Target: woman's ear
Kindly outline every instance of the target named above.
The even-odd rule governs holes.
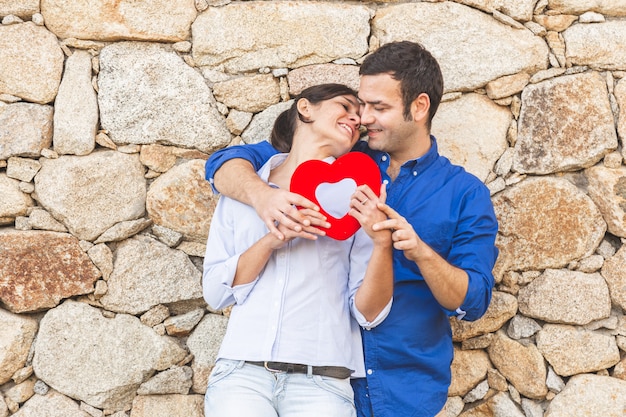
[[[305,98],[300,98],[297,103],[296,105],[297,111],[298,111],[300,120],[307,122],[310,120],[311,114],[311,104],[309,100]]]

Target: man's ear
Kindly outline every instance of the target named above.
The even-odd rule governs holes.
[[[430,100],[429,96],[425,93],[421,93],[411,104],[411,115],[414,121],[423,122],[428,122],[429,113],[430,105]]]

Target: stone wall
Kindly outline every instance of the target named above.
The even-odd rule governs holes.
[[[231,144],[264,140],[276,115],[290,104],[289,98],[313,83],[342,82],[358,88],[358,65],[369,51],[389,41],[405,39],[421,42],[439,59],[444,73],[446,95],[432,127],[443,153],[484,181],[490,189],[500,225],[496,291],[486,317],[474,323],[452,321],[456,352],[447,410],[449,416],[559,417],[564,416],[623,416],[626,412],[626,172],[623,148],[626,125],[626,0],[564,0],[354,1],[293,1],[166,0],[98,2],[85,0],[0,0],[0,339],[0,417],[65,416],[200,417],[207,378],[227,322],[228,312],[209,311],[201,296],[201,268],[204,245],[216,199],[203,177],[205,160],[215,150]]]

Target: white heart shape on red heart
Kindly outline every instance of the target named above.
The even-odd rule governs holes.
[[[315,190],[315,195],[323,210],[334,217],[339,219],[345,216],[348,212],[350,208],[350,198],[355,191],[357,187],[356,181],[351,178],[345,178],[337,183],[327,183],[329,182],[320,183]]]
[[[326,235],[332,239],[345,240],[352,236],[361,226],[356,218],[349,215],[350,198],[357,186],[367,185],[378,197],[379,193],[375,190],[380,190],[381,176],[380,171],[373,159],[363,153],[355,151],[341,156],[331,163],[320,160],[308,160],[300,164],[293,173],[290,183],[290,191],[301,195],[317,205],[331,226],[326,229]],[[317,190],[321,184],[327,184],[322,186],[319,196]],[[327,210],[331,210],[334,214],[330,214]]]

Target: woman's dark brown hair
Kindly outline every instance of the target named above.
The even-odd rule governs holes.
[[[297,110],[297,104],[300,99],[306,99],[313,104],[317,104],[323,101],[331,99],[338,96],[349,95],[357,97],[357,93],[352,89],[342,84],[328,83],[305,88],[299,95],[295,97],[292,105],[289,109],[282,112],[277,118],[275,122],[271,133],[270,142],[278,151],[286,153],[290,151],[298,119],[306,124],[312,122],[304,118]]]

